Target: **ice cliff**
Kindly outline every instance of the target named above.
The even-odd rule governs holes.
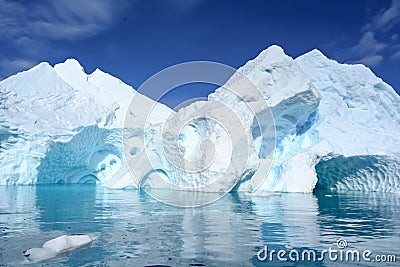
[[[232,190],[255,191],[311,192],[315,187],[325,189],[400,192],[400,98],[390,86],[375,76],[371,70],[362,65],[345,65],[329,59],[316,49],[293,60],[279,46],[271,46],[239,69],[227,82],[226,87],[239,86],[244,77],[257,86],[262,94],[257,100],[251,96],[239,98],[222,86],[211,94],[208,101],[197,102],[176,112],[138,93],[131,87],[99,69],[87,75],[77,61],[70,59],[53,67],[46,63],[42,63],[29,70],[10,77],[0,82],[0,162],[2,171],[0,184],[81,183],[97,182],[109,187],[118,188],[135,185],[132,174],[139,179],[138,183],[140,187],[202,186],[222,173],[227,173],[228,180],[223,180],[218,188],[230,188],[237,183]],[[180,133],[176,133],[176,125],[186,117],[195,117],[201,109],[224,119],[224,108],[214,103],[221,103],[232,108],[251,138],[247,140],[224,135],[222,127],[210,120],[196,119]],[[205,139],[213,141],[218,152],[210,169],[189,173],[172,168],[172,161],[183,162],[184,157],[190,159],[197,158],[199,145]],[[237,144],[246,144],[248,165],[242,166],[227,154],[242,156]],[[255,104],[258,121],[246,111],[245,104],[254,105],[260,98],[268,104],[268,110]],[[161,146],[163,133],[167,144],[166,149],[180,151],[173,159],[167,158]],[[270,111],[273,117],[273,135],[270,128],[260,131],[259,123],[268,118]],[[154,107],[146,123],[140,105]],[[140,107],[132,109],[129,105],[134,96]],[[128,124],[124,123],[126,117],[133,118]],[[126,156],[132,173],[127,171]],[[124,128],[125,144],[121,142]],[[229,142],[233,150],[225,149]],[[185,161],[185,168],[191,168],[189,163]],[[262,181],[260,186],[253,181]]]

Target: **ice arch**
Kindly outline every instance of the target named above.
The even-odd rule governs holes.
[[[104,183],[120,170],[123,164],[121,148],[121,134],[120,130],[116,129],[109,130],[95,126],[89,126],[84,128],[68,142],[53,142],[49,147],[45,157],[37,168],[38,172],[37,184],[58,183]]]

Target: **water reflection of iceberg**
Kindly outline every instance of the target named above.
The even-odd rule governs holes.
[[[36,200],[36,193],[34,188],[30,187],[12,186],[4,187],[0,187],[0,264],[6,262],[12,262],[14,266],[21,264],[23,257],[21,252],[25,249],[29,240],[36,240],[40,235],[40,223],[35,220],[40,214],[36,207],[35,198]],[[15,255],[20,255],[21,257],[16,259]]]
[[[400,219],[400,195],[396,194],[388,194],[376,192],[357,192],[337,193],[315,192],[318,199],[318,223],[320,226],[321,238],[324,243],[330,244],[335,243],[338,237],[345,238],[349,244],[353,244],[359,248],[369,249],[377,251],[388,252],[394,252],[392,244],[398,244],[400,241],[398,234],[398,223]],[[393,242],[382,241],[390,238]]]
[[[206,259],[205,263],[211,259],[210,265],[215,266],[246,266],[250,264],[250,259],[256,254],[255,247],[262,245],[260,241],[259,228],[260,222],[253,210],[253,204],[250,199],[242,199],[237,195],[228,195],[213,204],[194,209],[187,209],[183,210],[182,225],[182,247],[180,253],[181,257],[189,259],[193,258]]]
[[[263,197],[252,196],[251,200],[254,204],[253,208],[255,212],[262,220],[260,224],[261,237],[264,243],[270,245],[274,244],[285,245],[289,245],[293,247],[300,247],[307,246],[314,247],[318,245],[320,240],[318,218],[318,204],[315,196],[311,194],[283,194],[279,196]]]
[[[370,249],[375,253],[385,253],[389,252],[400,255],[396,245],[400,243],[399,229],[400,213],[400,196],[395,194],[363,193],[340,193],[319,191],[312,194],[285,194],[269,196],[248,196],[240,194],[230,194],[211,204],[192,209],[179,208],[161,203],[142,192],[134,190],[108,190],[98,186],[82,185],[61,185],[57,186],[17,187],[0,187],[0,262],[13,265],[21,265],[24,259],[21,252],[28,248],[42,245],[45,241],[63,234],[92,233],[98,234],[98,239],[89,246],[73,254],[55,259],[48,264],[58,265],[79,266],[89,262],[95,266],[107,262],[107,266],[120,266],[122,262],[128,266],[141,266],[159,264],[173,266],[187,266],[192,263],[200,263],[209,266],[266,266],[257,261],[257,253],[265,244],[271,249],[285,249],[285,244],[298,250],[313,249],[320,251],[329,247],[336,247],[337,238],[345,238],[351,248]],[[335,265],[325,261],[323,265]],[[268,263],[275,266],[277,262]]]

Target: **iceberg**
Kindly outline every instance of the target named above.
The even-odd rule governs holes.
[[[0,185],[55,183],[98,183],[111,188],[137,187],[144,188],[196,189],[209,192],[232,191],[261,192],[311,192],[316,188],[335,190],[358,190],[400,193],[400,137],[400,98],[393,89],[365,66],[341,64],[324,56],[320,51],[314,50],[294,59],[289,56],[278,46],[271,46],[237,70],[227,82],[208,97],[208,101],[198,101],[176,112],[136,91],[130,86],[98,69],[87,75],[76,60],[70,59],[53,67],[46,63],[41,63],[27,71],[19,73],[0,82],[0,159],[2,171]],[[251,94],[243,81],[248,81],[258,89],[259,95]],[[240,97],[227,88],[237,88]],[[212,116],[223,122],[204,118],[202,116]],[[237,128],[242,134],[233,134]],[[150,106],[151,112],[145,112]]]
[[[259,191],[311,192],[316,186],[323,189],[340,190],[356,190],[394,192],[400,192],[399,166],[400,98],[392,88],[374,75],[370,69],[362,65],[353,65],[341,64],[324,56],[320,51],[314,50],[293,60],[284,54],[280,47],[274,46],[262,52],[256,59],[249,62],[238,71],[241,71],[266,91],[266,95],[271,95],[271,107],[277,131],[276,153],[272,167],[269,173],[254,174],[267,177]],[[260,164],[263,164],[263,157],[260,157]]]
[[[118,186],[123,187],[124,181],[132,184],[132,180],[126,176],[127,172],[123,160],[121,130],[128,105],[135,93],[134,89],[121,81],[97,69],[92,73],[88,75],[76,60],[70,59],[53,67],[46,63],[41,63],[27,71],[19,73],[0,82],[1,111],[0,116],[0,159],[2,170],[0,185],[21,184],[76,183],[101,183],[107,185],[115,180],[111,178],[118,175]],[[162,104],[156,103],[159,113],[148,119],[152,122],[162,121],[172,110]],[[150,99],[141,95],[143,102],[155,102]]]
[[[63,235],[45,242],[41,248],[32,248],[27,250],[23,252],[24,256],[31,262],[37,262],[53,258],[58,256],[64,253],[79,249],[90,244],[93,240],[95,239],[88,235]]]

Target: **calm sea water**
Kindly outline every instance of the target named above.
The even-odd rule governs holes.
[[[230,194],[212,204],[198,208],[178,208],[160,203],[143,193],[133,190],[110,190],[94,185],[59,185],[55,186],[28,186],[0,187],[0,266],[16,266],[28,264],[21,252],[32,247],[40,247],[46,241],[63,234],[73,234],[82,233],[95,235],[98,237],[92,244],[77,251],[61,255],[53,259],[28,265],[33,266],[215,266],[284,266],[305,265],[334,266],[345,264],[367,266],[372,265],[379,266],[396,265],[396,263],[356,262],[348,263],[326,259],[322,262],[294,261],[290,260],[283,262],[277,259],[260,261],[256,254],[264,248],[291,251],[315,250],[318,256],[326,248],[338,249],[337,244],[338,238],[348,243],[345,249],[372,250],[371,260],[377,255],[397,255],[397,266],[400,261],[400,195],[390,194],[353,192],[346,193],[318,192],[314,194],[284,194],[266,197],[252,197],[239,194]]]

